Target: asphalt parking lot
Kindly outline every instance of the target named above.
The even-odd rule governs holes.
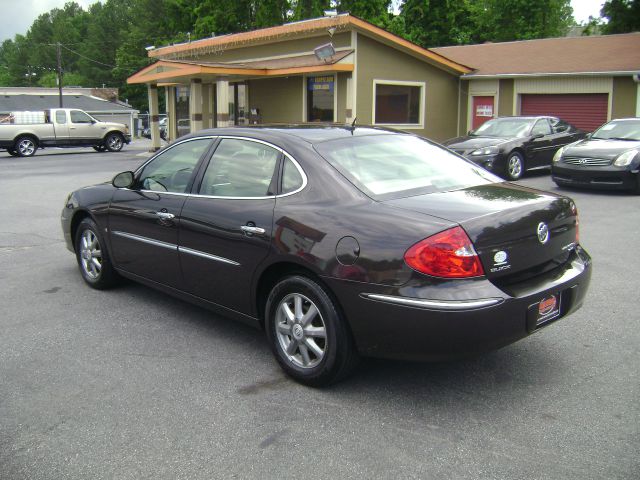
[[[108,479],[317,478],[529,479],[636,479],[640,474],[640,315],[638,308],[640,197],[621,193],[563,191],[575,199],[579,209],[581,242],[594,258],[594,272],[588,301],[579,312],[513,345],[475,359],[437,364],[420,364],[367,360],[353,377],[325,391],[303,387],[285,378],[273,358],[262,333],[131,282],[109,292],[93,291],[82,283],[74,258],[63,243],[58,217],[69,190],[106,180],[141,163],[149,142],[138,141],[118,153],[97,153],[90,149],[39,151],[34,158],[18,159],[0,151],[0,401],[0,479]],[[559,192],[546,173],[525,177],[522,184]]]

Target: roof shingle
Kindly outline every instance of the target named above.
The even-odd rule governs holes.
[[[554,38],[498,43],[489,43],[473,45],[432,48],[431,50],[457,62],[477,69],[466,76],[489,75],[558,74],[620,72],[640,72],[640,32],[626,34],[597,36]]]

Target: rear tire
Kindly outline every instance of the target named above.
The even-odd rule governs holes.
[[[38,144],[36,140],[32,137],[28,136],[21,136],[16,140],[14,149],[18,156],[25,157],[29,157],[34,155],[38,148]]]
[[[107,150],[111,152],[117,152],[122,150],[124,144],[124,140],[123,136],[119,133],[109,133],[105,138],[104,144]]]
[[[117,284],[118,276],[113,268],[108,250],[104,241],[95,222],[91,218],[86,218],[80,223],[75,236],[75,246],[76,256],[83,280],[91,287],[95,289],[107,289]]]
[[[525,164],[524,159],[521,153],[514,151],[509,154],[507,158],[505,169],[506,179],[513,181],[520,179],[523,175],[525,171]]]
[[[351,373],[357,364],[358,356],[349,328],[334,302],[322,286],[309,278],[299,275],[284,278],[272,290],[267,300],[265,312],[265,326],[268,339],[276,360],[287,374],[300,383],[316,387],[326,386],[341,380]]]

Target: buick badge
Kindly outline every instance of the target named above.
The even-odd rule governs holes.
[[[549,238],[549,230],[547,224],[543,222],[540,222],[537,227],[537,232],[538,240],[539,240],[541,244],[546,244]]]

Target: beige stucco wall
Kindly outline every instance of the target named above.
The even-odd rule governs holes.
[[[425,82],[425,113],[423,129],[407,129],[411,132],[438,141],[457,136],[458,77],[439,69],[400,51],[377,42],[359,33],[357,37],[357,102],[356,113],[359,124],[371,124],[372,120],[374,79],[396,81],[416,81]]]
[[[226,48],[225,50],[200,53],[197,57],[197,61],[218,62],[224,62],[266,58],[284,55],[291,55],[308,53],[312,53],[315,48],[330,41],[333,43],[335,48],[349,47],[351,39],[350,33],[346,32],[336,33],[331,39],[328,34],[314,37],[290,40],[262,45],[230,49]]]
[[[250,108],[259,108],[263,123],[298,123],[302,121],[303,103],[303,76],[296,76],[294,77],[274,78],[254,80],[249,80],[249,104]]]
[[[613,119],[617,118],[632,117],[636,116],[637,85],[630,76],[628,77],[613,77],[613,88],[612,107],[611,118]]]
[[[507,116],[514,115],[514,79],[501,79],[499,82],[498,109],[498,116]]]

